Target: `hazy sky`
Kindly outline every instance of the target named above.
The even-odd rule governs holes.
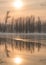
[[[26,16],[31,15],[39,16],[44,19],[45,18],[46,20],[46,0],[21,0],[23,3],[23,7],[19,9],[15,9],[17,8],[13,7],[13,4],[11,4],[17,0],[0,0],[0,17],[1,19],[3,15],[4,17],[6,13],[9,9],[12,13],[15,13],[15,16],[24,16],[28,15]]]

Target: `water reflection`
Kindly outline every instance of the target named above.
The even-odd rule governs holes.
[[[15,51],[16,52],[15,50],[17,50],[21,52],[22,51],[28,51],[29,52],[30,50],[30,53],[34,53],[35,52],[35,48],[37,48],[38,53],[39,52],[41,47],[41,43],[37,42],[36,44],[36,42],[32,42],[28,41],[29,42],[25,41],[18,40],[6,39],[1,39],[0,37],[0,48],[1,46],[2,45],[5,53],[7,57],[11,57],[10,56],[11,51]]]
[[[26,38],[25,37],[21,37],[22,38],[18,37],[18,39],[16,40],[15,39],[0,38],[0,65],[2,64],[2,65],[46,65],[46,39],[41,39],[42,37],[41,38],[40,37],[31,37],[31,36],[29,37],[28,35]],[[21,58],[22,59],[22,63],[19,64],[17,61],[17,59],[19,60],[18,58]],[[39,38],[40,38],[40,41]],[[27,40],[30,39],[30,40]],[[38,40],[38,42],[37,41]],[[30,37],[31,37],[31,38]],[[22,40],[23,39],[23,40]],[[33,41],[32,41],[33,40]],[[43,43],[42,43],[43,42]],[[19,56],[19,57],[18,56]],[[17,58],[17,59],[16,58]],[[18,63],[18,64],[17,64]]]
[[[21,64],[22,62],[22,58],[20,57],[15,57],[17,58],[13,58],[13,62],[17,64]]]

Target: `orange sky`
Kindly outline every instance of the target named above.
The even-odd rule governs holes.
[[[7,11],[10,10],[12,12],[9,14],[16,17],[23,16],[21,17],[25,16],[29,16],[34,15],[35,16],[39,16],[43,19],[46,19],[46,0],[21,0],[23,3],[23,7],[19,9],[17,9],[13,6],[13,2],[17,1],[15,0],[0,0],[0,20],[4,19]]]

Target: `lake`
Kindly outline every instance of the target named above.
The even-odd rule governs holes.
[[[46,33],[45,35],[41,34],[43,35],[39,34],[34,35],[36,34],[32,34],[30,35],[12,35],[9,39],[9,35],[0,35],[0,65],[46,65]],[[1,36],[2,36],[2,37],[1,38]]]

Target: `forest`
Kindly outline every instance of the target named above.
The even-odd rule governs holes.
[[[12,23],[8,23],[8,18],[10,18],[9,14],[9,10],[6,14],[5,23],[0,23],[0,32],[4,32],[13,33],[35,33],[33,32],[42,33],[42,32],[46,33],[46,21],[42,21],[38,15],[37,20],[36,20],[34,16],[29,16],[31,17],[28,16],[24,18],[22,17],[20,17],[16,19],[13,18],[15,17],[12,17],[11,22]]]

